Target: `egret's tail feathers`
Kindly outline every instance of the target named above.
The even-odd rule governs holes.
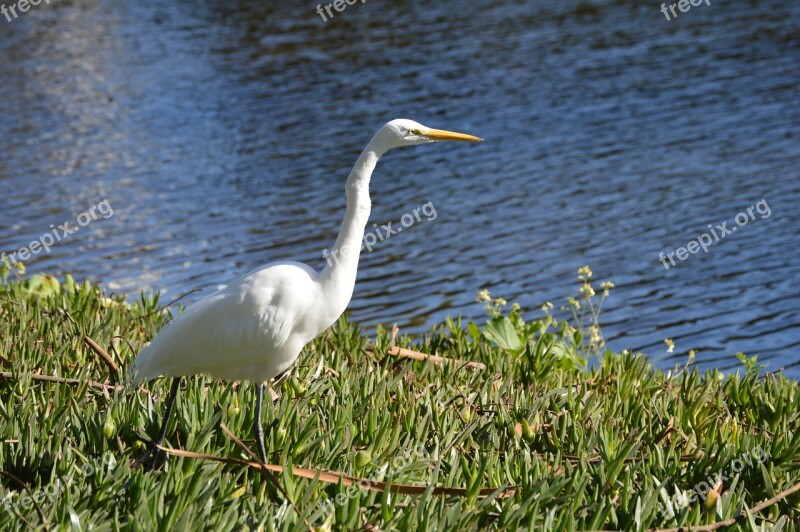
[[[151,375],[152,371],[150,361],[151,357],[148,348],[145,348],[135,357],[127,377],[125,385],[130,389],[134,389],[143,383],[156,377],[158,375]]]
[[[139,373],[134,365],[134,367],[132,367],[127,376],[124,384],[127,390],[134,390],[145,380],[139,377]]]
[[[141,373],[134,363],[128,374],[125,383],[125,387],[129,390],[135,390],[139,385],[143,383],[146,379],[142,378]]]

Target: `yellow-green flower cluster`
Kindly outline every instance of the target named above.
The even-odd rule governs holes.
[[[590,339],[590,345],[593,347],[603,347],[605,342],[601,334],[599,325],[594,325],[589,327]]]
[[[585,281],[581,287],[579,292],[583,299],[587,299],[595,295],[595,291],[589,282]]]
[[[492,298],[489,289],[483,289],[478,292],[476,299],[476,301],[483,303],[487,303],[484,307],[487,313],[495,317],[499,316],[501,309],[507,305],[507,301],[502,297]],[[519,306],[517,304],[515,310],[519,310]]]
[[[583,283],[579,291],[580,294],[583,299],[588,299],[594,296],[595,292],[590,282],[590,278],[592,277],[593,273],[588,265],[582,267],[577,270],[578,275],[578,279],[583,282]]]
[[[601,288],[603,291],[603,296],[606,297],[610,294],[610,289],[615,287],[614,283],[610,281],[606,281],[606,282],[601,283]]]

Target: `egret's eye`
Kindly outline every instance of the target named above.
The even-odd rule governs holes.
[[[412,129],[409,131],[409,135],[416,136],[421,136],[422,134],[420,130],[418,129]]]

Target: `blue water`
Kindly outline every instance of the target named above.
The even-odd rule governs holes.
[[[68,272],[97,281],[117,292],[162,291],[166,301],[198,287],[206,291],[264,263],[292,258],[323,268],[322,252],[334,242],[345,204],[343,184],[352,163],[379,125],[400,116],[485,137],[482,145],[434,145],[395,151],[382,160],[372,181],[373,221],[381,225],[431,201],[437,219],[414,224],[364,254],[350,313],[365,326],[398,323],[403,332],[419,334],[448,314],[480,319],[484,309],[473,300],[481,287],[521,304],[534,317],[545,300],[560,304],[577,292],[576,269],[590,263],[598,280],[612,279],[617,285],[604,307],[602,320],[611,348],[645,350],[664,367],[679,363],[694,348],[702,365],[732,366],[736,351],[761,355],[771,369],[800,377],[800,183],[800,3],[790,1],[710,2],[667,22],[655,2],[458,1],[423,2],[367,0],[323,23],[312,2],[97,1],[42,4],[9,23],[0,17],[0,251],[11,252],[105,199],[114,210],[28,261],[29,271]],[[771,210],[668,271],[658,260],[719,223],[734,225],[734,217],[763,199]],[[675,354],[666,354],[663,339],[675,339]]]

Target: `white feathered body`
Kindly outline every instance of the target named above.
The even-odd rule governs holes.
[[[175,377],[197,374],[205,374],[217,379],[262,382],[283,373],[296,359],[305,345],[334,323],[345,309],[350,297],[333,308],[325,308],[326,300],[322,293],[323,287],[315,270],[301,263],[283,262],[269,265],[251,272],[196,303],[166,326],[134,360],[130,381],[134,384],[163,375]]]
[[[306,344],[334,323],[345,310],[353,294],[362,242],[370,214],[369,181],[379,159],[388,150],[402,146],[423,144],[439,140],[460,140],[479,141],[477,137],[427,128],[416,122],[401,119],[391,121],[379,130],[359,157],[346,182],[347,210],[331,255],[337,258],[319,273],[304,264],[291,262],[274,263],[248,274],[199,302],[164,328],[134,360],[130,381],[136,383],[163,375],[177,377],[204,373],[217,379],[262,382],[278,375],[290,367]]]

